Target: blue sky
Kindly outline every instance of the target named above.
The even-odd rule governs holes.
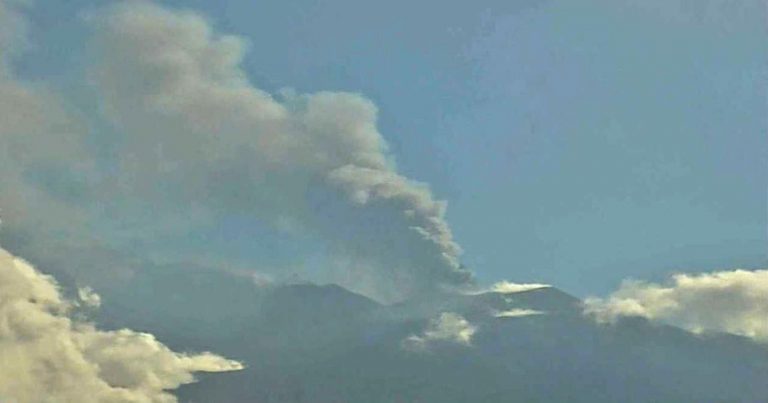
[[[476,2],[320,0],[270,1],[136,0],[0,1],[0,324],[0,347],[13,359],[0,361],[0,401],[172,401],[185,401],[318,400],[389,401],[393,398],[439,401],[515,400],[650,401],[756,400],[766,395],[765,343],[768,339],[768,236],[767,12],[765,0],[481,0]],[[198,378],[196,372],[233,372],[237,374]]]
[[[379,107],[379,125],[404,175],[430,184],[437,197],[448,201],[448,220],[465,251],[463,260],[485,282],[503,279],[552,283],[578,295],[605,293],[626,277],[654,280],[674,270],[701,271],[722,268],[758,268],[766,264],[766,154],[766,33],[762,1],[588,1],[486,1],[453,3],[440,1],[367,3],[348,0],[283,2],[230,0],[217,2],[179,1],[163,3],[197,10],[207,16],[218,30],[242,36],[250,43],[244,66],[254,85],[272,92],[287,87],[303,92],[334,90],[360,92]],[[25,78],[42,78],[83,101],[80,108],[93,108],[80,86],[88,29],[81,21],[83,10],[102,2],[76,1],[39,5],[31,9],[31,46],[16,68]],[[280,238],[232,216],[219,225],[167,243],[166,248],[178,251],[210,245],[217,255],[280,264],[302,253],[314,254],[310,241]],[[257,234],[263,242],[250,242]]]

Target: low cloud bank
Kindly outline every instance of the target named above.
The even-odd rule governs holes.
[[[734,270],[697,274],[676,274],[665,284],[657,284],[631,280],[623,282],[618,290],[606,298],[588,298],[585,302],[585,313],[593,317],[600,322],[611,323],[625,316],[635,316],[663,322],[679,326],[694,332],[725,332],[745,336],[761,341],[768,341],[768,270]]]

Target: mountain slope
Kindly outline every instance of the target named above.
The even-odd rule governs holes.
[[[768,396],[768,349],[741,337],[725,335],[698,336],[674,327],[654,324],[637,317],[602,326],[581,314],[581,301],[553,287],[506,294],[491,292],[475,295],[434,295],[387,307],[335,285],[320,286],[309,284],[257,287],[221,273],[211,272],[178,278],[169,274],[146,274],[162,277],[153,282],[155,289],[142,304],[129,306],[135,298],[105,295],[105,314],[134,321],[180,348],[190,350],[211,349],[248,363],[248,369],[238,373],[205,375],[200,383],[184,387],[178,392],[182,402],[564,402],[767,402]],[[460,314],[477,329],[470,345],[438,341],[422,351],[403,348],[403,339],[420,333],[443,311]],[[526,316],[498,317],[500,312],[514,310],[538,313]],[[213,300],[200,299],[202,290]]]

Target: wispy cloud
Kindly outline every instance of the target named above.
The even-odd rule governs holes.
[[[513,318],[531,316],[542,315],[546,313],[538,310],[526,309],[509,309],[511,310],[499,311],[493,315],[497,318]]]
[[[489,287],[475,290],[468,292],[468,294],[474,295],[486,293],[511,294],[529,291],[544,288],[548,288],[552,285],[536,283],[516,283],[508,281],[502,281],[495,283]]]

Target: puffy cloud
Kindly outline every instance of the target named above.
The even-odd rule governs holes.
[[[101,298],[92,288],[88,287],[82,287],[78,289],[78,298],[80,302],[84,305],[88,307],[98,308],[101,304]]]
[[[24,261],[0,248],[0,357],[0,400],[11,402],[145,403],[177,401],[168,391],[194,381],[193,373],[241,370],[242,364],[208,353],[190,355],[175,353],[155,339],[152,335],[129,330],[103,331],[96,329],[93,324],[74,319],[69,315],[76,304],[63,298],[54,279],[41,273]],[[85,293],[91,302],[96,298],[91,290]]]
[[[432,344],[439,342],[445,342],[454,343],[467,346],[471,345],[472,338],[478,329],[458,313],[444,312],[437,318],[430,321],[427,327],[421,335],[412,335],[403,340],[403,347],[412,350],[422,350],[426,349]]]
[[[217,34],[208,22],[194,13],[170,10],[144,2],[130,2],[111,7],[91,16],[95,28],[92,78],[107,117],[125,135],[116,148],[118,177],[102,186],[103,204],[122,213],[147,211],[151,207],[153,215],[131,214],[135,223],[121,213],[121,224],[136,229],[178,222],[214,221],[221,212],[250,216],[277,226],[300,227],[328,243],[333,253],[342,256],[353,270],[367,272],[372,282],[409,293],[425,287],[466,285],[472,277],[459,263],[461,251],[445,219],[446,203],[435,199],[428,187],[399,175],[376,124],[377,108],[370,101],[355,93],[329,92],[302,95],[286,90],[276,97],[253,86],[240,66],[246,46],[239,37]],[[345,285],[358,289],[361,281]]]
[[[623,316],[638,316],[677,325],[695,332],[704,332],[708,331],[725,332],[741,335],[768,342],[768,270],[734,270],[699,274],[675,274],[669,283],[664,285],[634,281],[625,281],[617,291],[605,299],[591,298],[586,300],[585,312],[602,322],[612,322]]]
[[[511,310],[501,311],[494,314],[495,318],[513,318],[530,316],[541,315],[545,313],[537,310],[527,309],[509,309]]]

